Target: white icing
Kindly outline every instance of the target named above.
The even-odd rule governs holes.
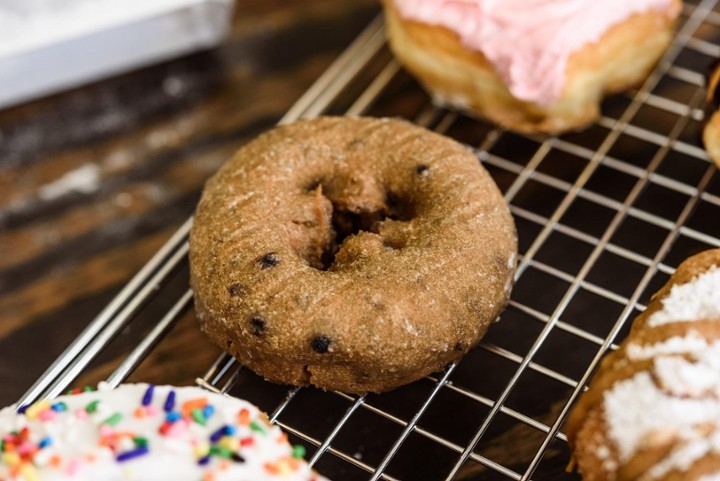
[[[691,331],[684,337],[677,336],[655,344],[647,345],[640,345],[636,343],[629,343],[626,349],[627,357],[632,360],[641,360],[650,359],[662,355],[696,353],[708,348],[707,340],[699,335],[696,331]]]
[[[661,433],[679,432],[685,428],[705,423],[716,423],[720,418],[720,403],[715,399],[698,399],[676,398],[663,391],[656,385],[649,372],[639,372],[634,377],[617,383],[605,393],[604,404],[610,437],[618,447],[620,461],[625,462],[631,458],[649,437]]]
[[[718,473],[714,473],[703,476],[697,480],[700,481],[720,481],[720,472],[716,472]]]
[[[36,444],[48,435],[53,443],[37,452],[30,463],[24,463],[19,474],[12,474],[13,460],[4,453],[0,453],[0,479],[7,481],[118,481],[131,479],[138,481],[201,481],[210,472],[214,481],[263,480],[325,480],[314,473],[304,461],[292,459],[292,449],[277,426],[268,426],[261,421],[259,410],[248,402],[211,393],[196,387],[177,388],[156,386],[152,403],[157,413],[138,418],[134,414],[149,386],[142,384],[128,384],[115,389],[56,398],[52,403],[65,402],[68,410],[58,413],[54,420],[42,420],[32,414],[32,407],[23,415],[16,414],[10,407],[0,411],[0,438],[26,427],[30,430],[30,442]],[[181,411],[184,402],[192,399],[205,398],[215,407],[215,413],[202,425],[188,418],[175,422],[184,428],[176,435],[163,435],[159,430],[165,421],[164,404],[171,389],[176,392],[175,411]],[[213,455],[205,466],[197,462],[212,444],[210,435],[225,425],[233,426],[236,431],[226,441],[235,445],[231,450],[244,458],[244,462]],[[137,448],[131,437],[120,438],[115,450],[101,444],[103,429],[112,433],[129,432],[147,439],[150,453],[119,463],[115,456]],[[80,411],[84,412],[89,403],[100,399],[96,411],[84,419],[75,414]],[[123,417],[115,427],[101,426],[117,412]],[[244,408],[249,416],[246,422],[239,421],[239,414]],[[52,457],[60,457],[59,465],[53,466]],[[23,473],[23,469],[34,471],[35,477]],[[241,439],[253,439],[245,445],[238,444]],[[104,440],[110,439],[105,431]]]
[[[703,397],[709,394],[720,397],[720,373],[715,368],[701,362],[693,363],[679,357],[661,357],[655,360],[654,371],[660,386],[667,392],[676,396]]]
[[[637,373],[631,378],[618,382],[604,394],[604,405],[609,436],[617,448],[619,462],[628,462],[639,450],[670,442],[674,443],[671,452],[642,476],[641,481],[659,479],[671,472],[685,472],[697,461],[711,453],[720,454],[720,341],[709,342],[691,327],[686,335],[673,337],[651,345],[642,345],[630,342],[625,350],[630,361],[653,360],[652,370]],[[685,284],[674,286],[662,301],[663,307],[648,318],[648,325],[652,327],[674,322],[691,322],[702,320],[720,319],[720,269],[714,267]],[[706,477],[706,481],[720,481],[716,475]]]
[[[715,266],[689,282],[674,286],[666,297],[662,299],[663,308],[649,316],[648,325],[652,327],[673,322],[690,322],[703,319],[720,319],[720,268]]]

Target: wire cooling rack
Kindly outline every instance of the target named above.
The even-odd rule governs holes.
[[[375,19],[286,115],[281,122],[325,114],[401,116],[471,145],[503,191],[517,223],[522,256],[510,305],[476,350],[441,372],[387,394],[355,396],[309,389],[289,389],[262,381],[223,353],[197,381],[202,387],[247,398],[271,413],[271,419],[308,447],[309,461],[330,478],[348,480],[453,480],[577,480],[578,476],[563,469],[570,458],[562,423],[575,398],[581,393],[601,357],[625,335],[627,325],[685,257],[707,248],[720,246],[720,179],[699,142],[704,96],[704,74],[720,53],[720,7],[718,0],[686,1],[675,41],[650,77],[637,91],[606,100],[600,120],[583,132],[556,137],[518,135],[457,113],[434,107],[412,78],[403,71],[388,52],[381,18]],[[66,389],[154,297],[169,297],[166,311],[108,379],[113,386],[123,381],[169,332],[180,315],[192,307],[186,269],[189,219],[20,400],[21,405]],[[168,287],[179,276],[180,289]]]

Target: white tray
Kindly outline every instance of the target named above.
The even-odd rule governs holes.
[[[234,0],[0,0],[0,84],[0,109],[22,102],[190,52],[215,46],[223,39],[229,30]]]

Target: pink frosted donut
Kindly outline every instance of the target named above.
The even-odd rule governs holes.
[[[681,0],[384,0],[391,47],[400,61],[428,88],[437,101],[479,114],[507,127],[524,131],[559,132],[584,126],[598,116],[600,102],[604,94],[620,91],[641,83],[670,43]]]

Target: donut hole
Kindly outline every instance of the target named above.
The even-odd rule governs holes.
[[[336,254],[341,248],[346,239],[362,232],[378,233],[383,221],[386,217],[383,211],[351,212],[333,204],[333,210],[331,220],[331,227],[332,231],[331,236],[332,240],[322,254],[321,259],[321,270],[328,270],[334,263]]]
[[[342,250],[342,265],[370,252],[362,246],[367,242],[377,242],[378,236],[382,237],[382,246],[390,250],[405,248],[405,238],[397,224],[410,221],[416,217],[416,207],[413,197],[395,186],[391,187],[366,176],[335,175],[322,177],[313,177],[306,179],[299,184],[303,206],[288,226],[290,247],[311,267],[324,271],[332,270],[336,263],[336,255]],[[376,240],[356,239],[353,247],[342,248],[346,240],[363,232],[377,235],[367,237]]]
[[[331,222],[333,230],[335,231],[335,243],[339,248],[346,239],[363,231],[367,232],[378,233],[381,224],[385,217],[381,212],[360,212],[358,213],[334,209]]]
[[[412,220],[415,216],[415,206],[407,198],[388,193],[378,209],[359,209],[352,211],[343,204],[329,199],[332,205],[331,226],[333,238],[321,256],[321,270],[329,270],[334,263],[336,254],[340,251],[345,240],[362,232],[368,232],[378,234],[386,220],[390,220],[404,222]],[[392,249],[402,249],[405,244],[403,240],[394,236],[390,238],[383,238],[384,247]]]

